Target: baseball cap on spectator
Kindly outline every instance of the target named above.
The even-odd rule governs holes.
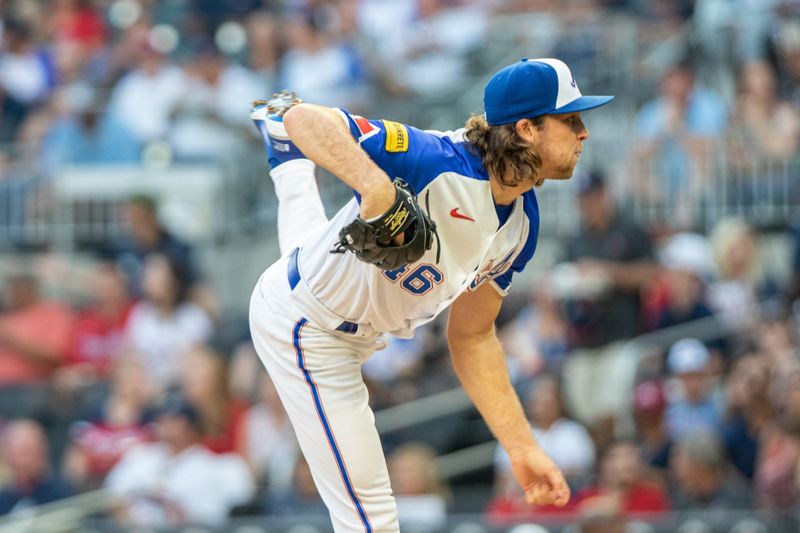
[[[667,404],[666,397],[663,386],[658,380],[652,379],[641,382],[634,388],[634,396],[633,405],[635,413],[650,413],[654,414],[661,413],[665,410]]]
[[[666,268],[691,272],[701,279],[709,280],[714,276],[715,266],[711,248],[706,238],[698,233],[682,232],[673,235],[661,249],[658,254],[659,262]]]
[[[513,123],[520,119],[537,117],[548,114],[562,114],[589,110],[606,104],[612,100],[614,96],[583,96],[578,88],[576,81],[566,64],[559,60],[548,58],[531,60],[524,58],[519,61],[500,70],[489,80],[484,93],[484,106],[487,123],[492,126]]]
[[[708,350],[704,344],[696,339],[689,338],[678,341],[670,348],[667,359],[668,366],[671,373],[676,375],[700,372],[706,369],[710,361],[710,355]]]

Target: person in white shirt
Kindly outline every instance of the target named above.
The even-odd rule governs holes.
[[[188,301],[188,283],[182,264],[165,254],[155,253],[146,258],[141,286],[145,297],[133,307],[127,325],[125,334],[134,352],[143,362],[148,378],[157,390],[164,390],[176,382],[187,354],[194,346],[206,342],[213,332],[213,322],[202,308]]]
[[[140,144],[145,145],[150,142],[165,139],[169,129],[172,110],[185,93],[186,85],[185,75],[180,68],[170,62],[147,42],[146,36],[142,36],[136,44],[135,52],[138,63],[135,68],[126,74],[117,82],[112,91],[108,111],[125,126]]]
[[[540,376],[532,382],[525,406],[530,420],[533,433],[544,450],[562,470],[568,481],[573,485],[587,480],[593,471],[596,458],[595,446],[589,433],[583,425],[567,417],[564,410],[560,386],[555,377],[546,374]],[[510,463],[508,456],[502,448],[498,447],[495,459],[497,481],[506,480],[513,483]]]
[[[200,444],[200,417],[198,411],[181,397],[174,396],[166,401],[159,416],[157,426],[159,441],[142,445],[128,451],[108,475],[105,484],[120,500],[119,520],[131,525],[157,527],[197,524],[215,527],[224,525],[230,512],[234,507],[248,503],[254,497],[256,487],[249,468],[242,458],[234,454],[214,454]]]

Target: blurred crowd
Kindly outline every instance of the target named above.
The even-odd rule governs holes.
[[[798,297],[800,235],[795,232],[788,248],[796,254],[777,270],[766,237],[759,237],[743,218],[720,219],[708,236],[690,232],[659,234],[638,225],[614,200],[602,175],[592,173],[577,178],[582,229],[565,243],[564,259],[535,283],[529,303],[500,332],[535,434],[565,472],[576,496],[566,509],[528,507],[513,480],[506,455],[498,450],[495,466],[495,494],[486,511],[492,519],[500,522],[554,515],[604,512],[629,518],[703,509],[711,524],[733,511],[750,508],[795,514],[800,504],[800,406],[796,380],[800,374],[800,301]],[[793,273],[777,280],[777,271]]]
[[[248,0],[221,5],[203,0],[59,0],[31,2],[9,0],[0,6],[0,206],[0,246],[5,242],[2,225],[23,225],[27,219],[52,220],[54,208],[45,192],[66,166],[99,164],[156,165],[241,161],[257,141],[246,113],[250,101],[287,87],[308,101],[344,107],[367,116],[387,117],[427,128],[443,108],[458,108],[453,129],[478,108],[477,97],[466,104],[461,96],[482,85],[488,72],[520,55],[561,58],[571,66],[586,90],[604,90],[619,95],[608,122],[591,122],[597,164],[609,171],[627,197],[655,217],[686,227],[730,207],[761,210],[771,223],[775,212],[800,199],[798,149],[800,134],[800,7],[796,0],[603,0],[558,2],[553,0]]]
[[[455,97],[470,77],[496,66],[484,54],[493,40],[563,59],[585,77],[611,85],[623,107],[633,104],[629,132],[592,132],[604,146],[625,142],[624,169],[602,164],[574,177],[580,221],[577,231],[560,242],[559,263],[513,293],[497,324],[514,380],[537,438],[565,472],[575,495],[566,509],[527,506],[500,449],[492,466],[468,479],[445,480],[436,457],[492,438],[474,412],[459,414],[384,436],[390,472],[403,524],[432,532],[466,501],[497,526],[527,521],[618,523],[642,516],[657,519],[672,511],[707,510],[710,522],[735,509],[796,512],[800,505],[800,228],[785,218],[772,234],[743,217],[719,217],[704,231],[693,207],[731,201],[741,206],[800,199],[798,152],[800,130],[800,3],[792,0],[608,0],[558,2],[553,0],[250,0],[223,3],[200,0],[54,0],[47,2],[6,1],[0,4],[0,200],[33,175],[54,173],[69,164],[144,163],[155,157],[191,162],[215,160],[256,142],[246,111],[251,100],[288,86],[310,101],[380,114],[377,105],[415,101],[441,104]],[[157,198],[137,194],[121,205],[122,233],[95,247],[90,261],[22,255],[2,267],[0,319],[0,515],[103,487],[120,498],[113,519],[136,526],[221,525],[232,515],[302,516],[325,513],[278,398],[249,341],[246,318],[223,310],[195,249],[163,224]],[[393,339],[363,367],[376,411],[458,386],[448,360],[441,319],[420,329],[412,340]],[[603,56],[617,18],[633,20],[646,53],[619,79]],[[666,209],[655,225],[628,209],[632,197]],[[19,201],[0,211],[0,227],[18,220]],[[453,497],[475,482],[482,487],[477,498]],[[724,169],[726,187],[715,181]]]

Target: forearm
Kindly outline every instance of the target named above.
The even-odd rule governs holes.
[[[494,330],[483,336],[469,339],[450,337],[449,342],[453,366],[463,387],[495,436],[510,456],[538,447],[517,395],[510,381],[503,351]]]
[[[283,119],[288,135],[306,157],[328,170],[362,196],[362,217],[381,215],[391,204],[395,196],[394,188],[388,175],[376,165],[354,140],[337,112],[329,108],[308,104],[300,104],[288,110]],[[370,204],[367,210],[372,212],[365,212],[364,203]]]

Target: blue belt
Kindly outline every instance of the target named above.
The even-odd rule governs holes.
[[[301,279],[301,277],[298,266],[298,262],[299,248],[295,248],[290,254],[288,263],[287,272],[288,281],[292,291],[295,288]],[[350,334],[355,334],[358,329],[358,324],[344,320],[335,330]]]

